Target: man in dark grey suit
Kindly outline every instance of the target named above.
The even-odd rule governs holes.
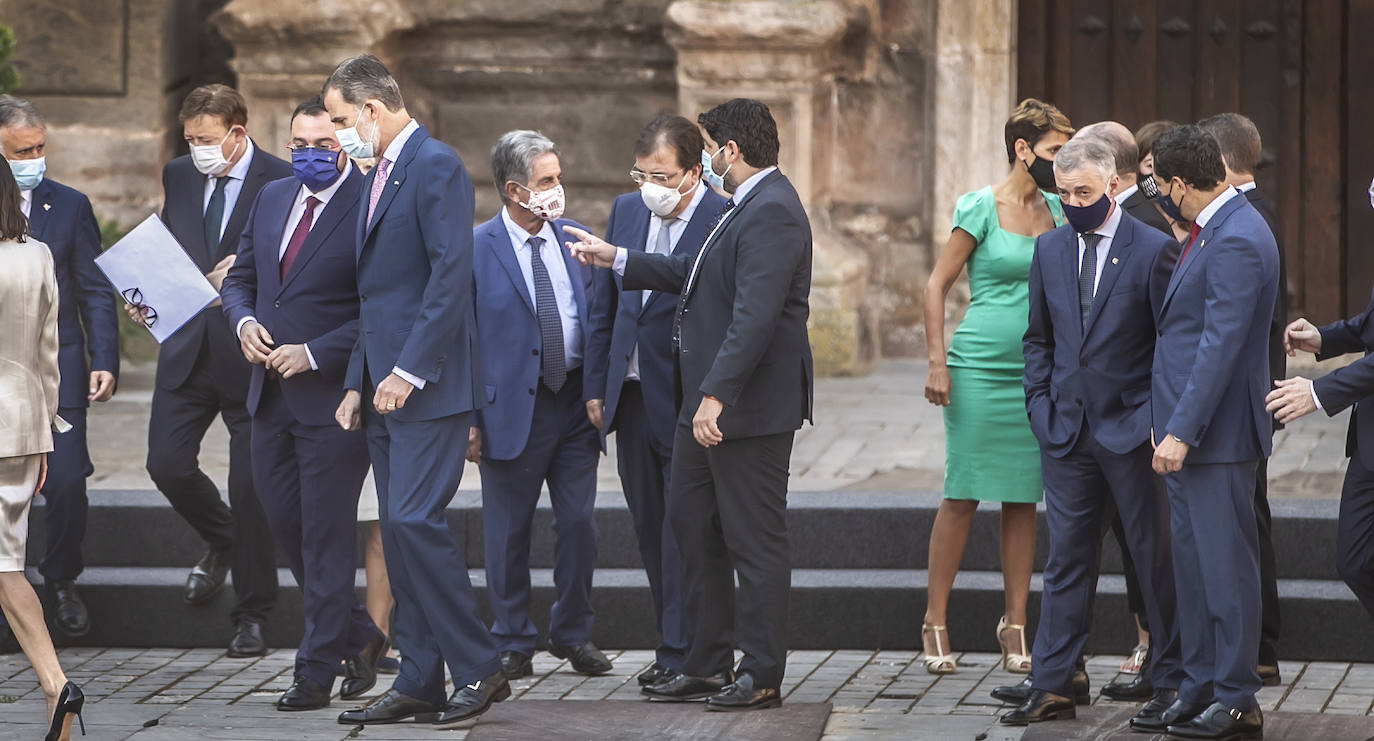
[[[580,260],[621,273],[625,289],[680,292],[673,336],[681,400],[670,475],[669,518],[683,556],[690,645],[681,671],[643,689],[652,700],[677,701],[706,698],[709,710],[740,710],[778,706],[785,665],[791,567],[785,518],[788,467],[795,430],[812,415],[812,360],[807,331],[812,246],[809,222],[796,190],[776,166],[779,145],[775,123],[767,106],[757,100],[732,99],[697,118],[705,133],[704,178],[716,188],[732,194],[724,214],[697,254],[657,255],[615,247],[579,229],[566,229],[582,242],[569,245]],[[744,653],[737,676],[733,671],[735,641]]]

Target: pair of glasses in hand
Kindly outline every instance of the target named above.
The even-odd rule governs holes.
[[[143,317],[142,321],[146,328],[150,328],[154,326],[157,320],[157,312],[150,306],[144,303],[144,298],[139,288],[135,287],[121,291],[121,295],[128,304],[141,311]]]

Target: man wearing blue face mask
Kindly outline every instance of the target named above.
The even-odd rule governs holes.
[[[588,405],[588,415],[604,439],[616,431],[618,469],[651,589],[660,639],[654,664],[637,678],[641,685],[655,684],[682,669],[687,639],[681,556],[667,519],[667,498],[678,397],[674,382],[671,336],[677,294],[658,291],[627,291],[614,271],[597,271],[586,363],[587,387],[598,391]],[[683,116],[659,116],[642,130],[634,146],[635,165],[629,174],[640,190],[619,196],[613,202],[606,240],[648,254],[695,255],[725,205],[725,199],[703,184],[700,160],[705,145],[699,127]]]
[[[1153,716],[1174,702],[1181,679],[1165,493],[1150,469],[1149,424],[1150,378],[1155,336],[1148,290],[1158,256],[1172,241],[1131,216],[1112,199],[1119,181],[1113,151],[1099,138],[1081,132],[1057,153],[1054,163],[1060,197],[1068,224],[1038,237],[1029,273],[1029,323],[1024,339],[1026,406],[1031,428],[1040,444],[1050,555],[1045,568],[1040,621],[1032,652],[1031,694],[1021,706],[1001,717],[1002,724],[1019,725],[1075,717],[1075,705],[1089,702],[1086,679],[1073,679],[1090,627],[1104,512],[1113,503],[1119,512],[1141,584],[1154,655],[1148,669],[1155,694],[1142,712]]]
[[[354,700],[371,688],[386,641],[354,594],[356,506],[368,465],[366,442],[360,430],[341,430],[333,418],[351,351],[357,339],[359,303],[354,262],[354,228],[360,204],[362,176],[340,149],[332,122],[318,96],[297,106],[290,123],[293,176],[268,183],[259,193],[239,241],[236,260],[222,287],[223,313],[239,337],[243,356],[253,365],[246,406],[252,417],[252,456],[254,484],[271,530],[303,594],[305,613],[304,639],[297,653],[294,683],[277,702],[278,710],[309,710],[328,706],[335,676],[344,665],[341,699]]]
[[[59,362],[62,381],[59,391],[59,415],[73,425],[72,431],[54,437],[54,449],[49,458],[49,473],[43,489],[46,544],[38,569],[56,602],[55,625],[71,638],[85,635],[90,629],[89,613],[74,584],[83,568],[81,548],[86,528],[88,504],[85,479],[93,472],[86,441],[87,404],[108,401],[114,393],[119,365],[117,321],[106,283],[93,260],[101,251],[99,229],[88,197],[45,176],[46,130],[43,119],[29,102],[0,95],[0,152],[8,161],[20,189],[21,207],[34,237],[47,244],[52,253],[60,302],[58,317],[60,340]]]

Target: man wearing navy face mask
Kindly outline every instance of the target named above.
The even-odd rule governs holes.
[[[1088,688],[1072,679],[1087,638],[1095,593],[1103,511],[1111,498],[1121,515],[1142,588],[1155,657],[1149,667],[1155,694],[1142,713],[1156,713],[1174,702],[1181,677],[1165,496],[1150,468],[1149,401],[1155,330],[1148,293],[1157,255],[1172,242],[1125,212],[1109,195],[1118,186],[1114,154],[1100,139],[1078,135],[1061,149],[1053,162],[1067,225],[1038,237],[1029,275],[1029,325],[1024,340],[1026,405],[1032,430],[1040,443],[1051,554],[1045,568],[1040,623],[1032,651],[1031,695],[1020,707],[1002,716],[1001,723],[1012,725],[1075,717],[1075,704],[1088,702]]]
[[[299,105],[291,118],[291,157],[294,176],[264,185],[254,204],[222,290],[224,314],[240,339],[242,354],[253,366],[246,407],[252,415],[252,455],[254,483],[271,530],[303,592],[306,627],[296,660],[294,683],[277,702],[278,710],[306,710],[327,707],[336,674],[344,667],[341,699],[357,699],[373,686],[386,641],[354,594],[356,506],[369,461],[362,431],[340,429],[333,417],[358,329],[359,301],[356,288],[354,229],[359,209],[362,177],[340,150],[333,123],[318,96]]]

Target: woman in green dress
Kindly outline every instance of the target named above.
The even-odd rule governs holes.
[[[1002,502],[1000,545],[1006,609],[996,627],[1004,668],[1017,674],[1030,672],[1029,648],[1024,632],[1034,552],[1036,504],[1043,496],[1038,445],[1028,425],[1022,381],[1023,368],[1022,339],[1028,325],[1028,274],[1036,237],[1064,222],[1051,168],[1054,155],[1074,132],[1068,120],[1054,105],[1028,98],[1020,103],[1004,127],[1010,174],[1000,183],[963,195],[956,204],[952,232],[933,269],[923,302],[930,366],[924,394],[931,403],[944,407],[946,462],[944,495],[929,538],[928,599],[922,632],[926,669],[935,674],[952,673],[956,667],[946,623],[947,603],[979,501]],[[971,303],[945,351],[945,301],[949,290],[967,266]]]

